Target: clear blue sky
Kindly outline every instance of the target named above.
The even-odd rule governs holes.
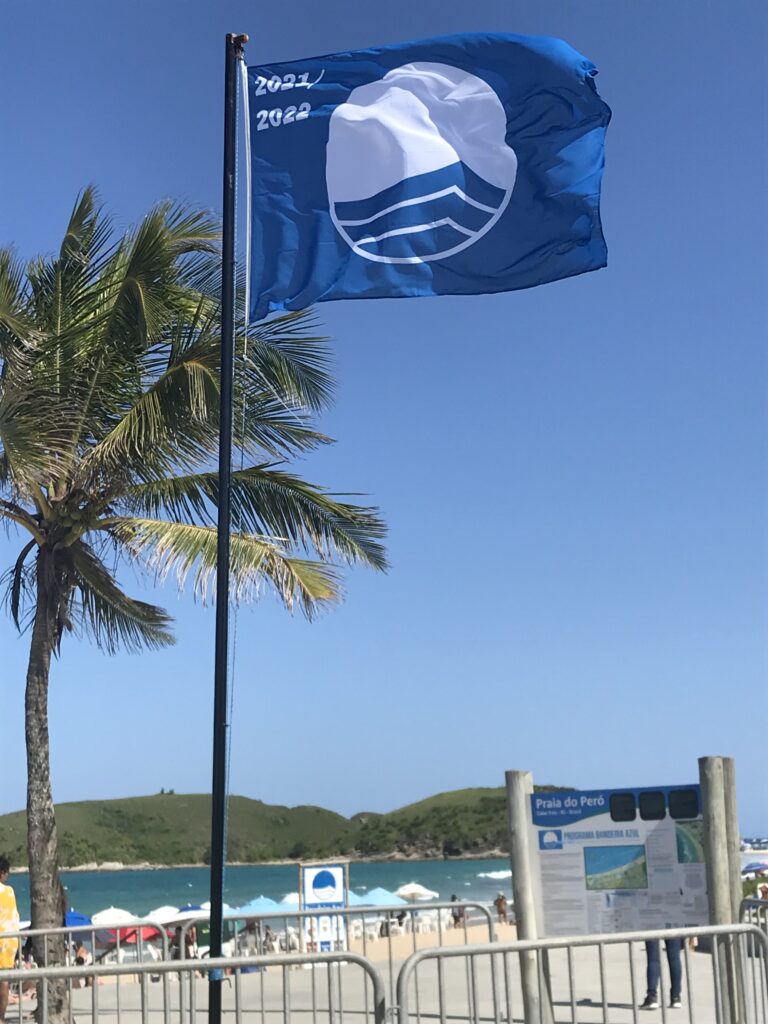
[[[390,809],[443,789],[502,783],[505,768],[530,768],[537,781],[589,787],[690,782],[704,753],[736,756],[743,830],[768,832],[765,749],[768,551],[766,345],[767,109],[764,75],[768,14],[755,0],[633,0],[476,0],[468,5],[437,0],[271,4],[193,0],[39,3],[5,0],[0,46],[6,101],[0,108],[0,238],[29,255],[56,247],[78,188],[95,181],[120,223],[128,224],[164,195],[220,208],[223,35],[229,30],[249,32],[252,64],[471,29],[560,35],[598,64],[598,88],[612,107],[603,208],[610,266],[601,272],[528,291],[496,296],[326,304],[319,310],[337,351],[338,403],[322,425],[340,441],[302,469],[329,487],[368,492],[390,522],[391,572],[351,574],[346,603],[311,626],[282,612],[272,598],[239,616],[231,789],[269,802],[322,804],[346,812]],[[50,687],[54,788],[56,801],[210,789],[213,615],[167,588],[162,597],[178,617],[178,646],[171,653],[106,658],[84,643],[67,640]],[[28,640],[0,623],[4,781],[0,811],[21,808],[25,798],[22,695]],[[4,565],[16,548],[0,537]]]

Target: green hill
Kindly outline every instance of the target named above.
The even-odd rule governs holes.
[[[228,856],[231,862],[248,862],[333,856],[385,858],[395,856],[441,857],[482,854],[495,849],[506,849],[506,817],[504,789],[464,789],[440,794],[385,814],[362,812],[348,819],[332,811],[312,806],[284,807],[242,797],[230,798]],[[71,866],[107,862],[167,864],[204,863],[209,859],[211,796],[164,793],[147,797],[61,804],[56,807],[62,865]],[[25,814],[21,812],[0,816],[0,852],[6,852],[14,865],[26,864]]]

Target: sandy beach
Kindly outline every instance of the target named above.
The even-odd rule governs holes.
[[[365,956],[373,962],[379,963],[391,959],[395,961],[403,961],[416,951],[429,948],[461,945],[475,943],[485,943],[490,941],[488,926],[484,924],[474,924],[464,929],[448,929],[441,932],[408,933],[370,940],[356,939],[351,941],[350,950]],[[511,942],[517,938],[515,925],[493,924],[499,942]]]

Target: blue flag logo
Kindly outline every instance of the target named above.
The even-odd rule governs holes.
[[[512,195],[517,169],[516,155],[506,141],[506,116],[501,101],[491,87],[475,75],[445,64],[416,63],[395,68],[378,81],[354,89],[346,102],[335,109],[330,119],[326,172],[333,222],[352,249],[364,258],[385,263],[415,263],[446,258],[472,245],[498,221]]]
[[[317,301],[350,298],[483,293],[527,287],[605,266],[606,252],[598,213],[604,134],[611,113],[593,88],[594,66],[561,41],[512,36],[465,36],[329,56],[248,71],[252,188],[252,317],[259,319],[274,310],[303,308]]]

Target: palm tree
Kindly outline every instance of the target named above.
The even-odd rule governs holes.
[[[219,420],[219,308],[216,291],[219,226],[206,215],[167,202],[152,209],[135,229],[118,238],[89,188],[76,203],[58,255],[23,266],[10,250],[0,250],[0,519],[17,529],[25,541],[6,576],[9,611],[18,628],[31,630],[25,709],[28,781],[27,820],[32,926],[47,929],[62,924],[57,839],[50,775],[47,701],[50,666],[66,632],[88,636],[107,652],[172,645],[171,619],[164,609],[128,596],[117,572],[121,561],[137,563],[160,581],[173,574],[206,599],[215,575],[218,480],[215,468]],[[313,423],[332,395],[327,349],[306,315],[290,313],[240,332],[236,354],[235,444],[243,453],[243,467],[233,472],[233,597],[246,601],[268,582],[288,607],[299,606],[308,615],[340,595],[340,571],[333,559],[384,569],[383,525],[375,510],[348,503],[288,472],[285,461],[328,442]],[[52,1020],[64,1013],[64,994],[59,990],[49,1011]]]

